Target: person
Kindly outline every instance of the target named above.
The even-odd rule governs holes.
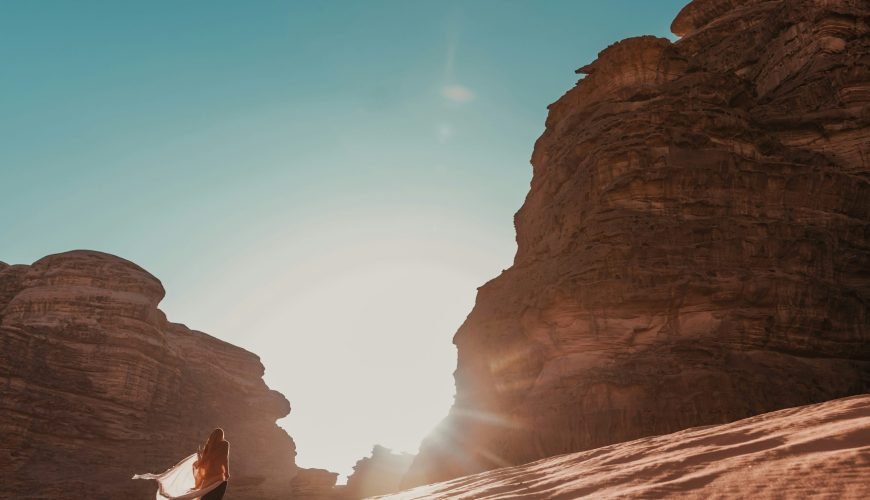
[[[201,498],[201,500],[221,500],[226,492],[228,479],[230,478],[229,465],[229,444],[224,438],[224,430],[217,427],[210,435],[205,445],[197,454],[197,460],[193,464],[193,472],[196,479],[196,490],[205,487],[218,481],[223,481],[220,485]]]

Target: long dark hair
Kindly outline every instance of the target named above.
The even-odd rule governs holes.
[[[213,449],[214,445],[224,440],[224,432],[222,428],[215,428],[211,433],[202,452],[203,457],[208,454],[209,450]]]

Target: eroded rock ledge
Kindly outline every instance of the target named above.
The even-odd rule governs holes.
[[[870,387],[870,100],[870,4],[862,0],[697,0],[686,7],[673,23],[679,42],[652,37],[630,38],[605,49],[595,62],[577,71],[588,75],[551,106],[544,133],[534,146],[531,190],[515,219],[518,249],[513,267],[480,288],[475,307],[454,337],[458,350],[457,401],[439,431],[428,438],[404,484],[414,485],[696,426],[727,422],[768,411],[866,392]]]
[[[255,354],[168,320],[157,307],[165,292],[159,280],[135,264],[111,255],[90,251],[75,251],[46,257],[30,265],[0,265],[0,479],[4,493],[16,498],[145,498],[154,491],[153,483],[130,480],[132,473],[163,470],[188,453],[217,425],[225,428],[232,443],[232,496],[243,499],[313,497],[311,485],[326,491],[335,483],[336,474],[300,469],[295,465],[295,443],[275,422],[290,412],[288,400],[262,382],[264,368]]]

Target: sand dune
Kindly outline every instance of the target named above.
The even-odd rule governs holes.
[[[556,456],[520,466],[499,469],[378,498],[401,499],[500,499],[647,498],[870,498],[870,394],[768,413],[727,424],[689,429],[671,434],[640,439],[583,452]]]

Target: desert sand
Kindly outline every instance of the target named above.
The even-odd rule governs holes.
[[[552,457],[524,465],[499,469],[381,497],[397,500],[426,499],[500,499],[649,498],[829,498],[833,499],[870,498],[870,394],[768,413],[726,424],[693,428],[671,434],[645,438],[582,452]]]

